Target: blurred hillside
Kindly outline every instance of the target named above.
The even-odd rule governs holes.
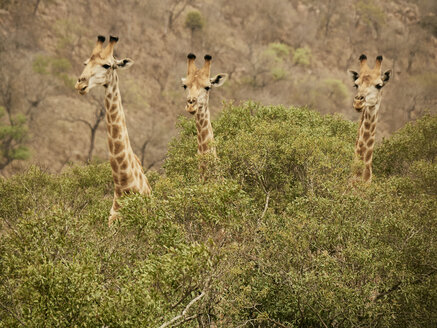
[[[0,172],[7,176],[34,162],[52,171],[59,171],[68,162],[105,161],[107,156],[103,100],[103,90],[94,90],[84,97],[78,95],[72,87],[82,69],[82,64],[89,56],[98,34],[120,36],[115,55],[132,58],[136,65],[129,71],[120,73],[121,89],[130,137],[134,149],[147,169],[160,167],[166,154],[168,141],[176,134],[175,122],[179,115],[184,115],[185,94],[180,86],[180,78],[186,75],[186,54],[193,51],[201,59],[206,52],[213,56],[212,74],[223,72],[230,74],[230,79],[222,88],[214,90],[210,99],[210,107],[214,117],[220,109],[222,100],[255,100],[265,104],[306,105],[323,113],[340,113],[350,120],[359,119],[351,105],[354,90],[346,69],[358,67],[358,56],[365,52],[372,59],[381,53],[384,57],[383,69],[393,68],[394,77],[384,90],[378,133],[379,137],[388,135],[409,121],[418,118],[427,110],[435,111],[437,100],[435,92],[437,84],[437,3],[433,0],[397,1],[353,0],[269,0],[173,0],[77,1],[41,0],[28,1],[0,0],[0,138]]]

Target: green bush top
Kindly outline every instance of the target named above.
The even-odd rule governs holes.
[[[375,153],[375,178],[371,186],[349,186],[357,126],[337,116],[323,116],[307,109],[264,106],[250,102],[237,106],[228,103],[213,124],[219,161],[214,163],[215,172],[205,184],[199,180],[194,120],[179,120],[180,134],[171,144],[163,175],[149,173],[153,189],[153,196],[130,195],[123,198],[122,220],[113,230],[105,226],[112,201],[112,179],[109,165],[76,166],[59,175],[51,175],[35,167],[8,180],[0,180],[0,327],[159,327],[183,312],[192,300],[201,295],[175,323],[185,327],[209,326],[211,322],[220,327],[434,327],[437,322],[437,251],[435,135],[431,133],[436,117],[428,116],[381,143]]]

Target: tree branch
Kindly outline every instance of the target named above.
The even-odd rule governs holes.
[[[22,326],[26,327],[25,323],[19,318],[17,314],[16,314],[11,310],[5,306],[2,302],[0,302],[0,306],[5,310],[11,314]]]
[[[202,293],[189,302],[189,303],[182,312],[182,313],[178,315],[169,321],[168,321],[160,326],[159,328],[163,328],[167,327],[171,325],[177,321],[182,319],[182,321],[178,323],[178,325],[182,323],[187,321],[188,319],[191,320],[198,316],[197,315],[189,317],[187,317],[187,313],[191,306],[199,300],[204,296],[205,296],[205,292],[202,292]]]

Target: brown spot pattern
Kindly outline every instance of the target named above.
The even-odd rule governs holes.
[[[116,160],[113,158],[110,159],[110,164],[112,168],[113,171],[115,171],[119,168],[118,167]]]
[[[365,158],[366,162],[369,162],[371,160],[372,156],[373,150],[369,149],[366,153],[366,157]]]
[[[129,183],[132,179],[132,175],[131,175],[127,173],[121,173],[120,176],[120,183],[121,185],[125,185]]]
[[[122,154],[117,157],[116,158],[117,161],[120,165],[125,157],[124,154]]]
[[[111,139],[108,139],[108,146],[111,153],[113,152],[114,147],[113,143]]]
[[[115,141],[114,146],[114,154],[118,154],[123,148],[123,143],[119,141]]]
[[[119,138],[120,134],[120,127],[117,125],[112,125],[112,137],[115,138]]]
[[[364,181],[370,180],[369,179],[371,175],[371,171],[369,166],[367,165],[364,170]]]
[[[365,132],[364,132],[363,136],[364,140],[366,140],[370,137],[370,133],[367,131]]]

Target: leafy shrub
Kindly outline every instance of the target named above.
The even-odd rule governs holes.
[[[304,48],[297,48],[293,53],[293,62],[296,66],[297,65],[305,67],[310,66],[312,54],[311,49],[307,47],[302,47]]]
[[[274,42],[269,44],[267,49],[266,52],[271,54],[275,56],[276,58],[281,59],[285,59],[289,56],[290,52],[290,47],[287,45],[283,43],[278,42]]]
[[[26,124],[26,116],[19,114],[14,117],[12,117],[8,120],[4,119],[5,113],[5,109],[0,106],[0,170],[5,167],[13,161],[18,160],[27,160],[30,156],[30,152],[28,148],[25,144],[28,138],[28,128]]]
[[[436,117],[429,116],[404,129],[378,147],[380,161],[375,167],[375,178],[371,186],[348,186],[357,126],[336,116],[324,116],[306,109],[268,106],[248,102],[238,106],[229,103],[213,124],[219,160],[214,168],[217,172],[205,183],[200,182],[196,152],[196,132],[194,122],[185,118],[179,121],[180,135],[172,141],[165,167],[165,175],[150,174],[153,196],[127,195],[122,199],[122,220],[110,229],[106,225],[112,198],[112,181],[109,165],[76,166],[59,175],[51,175],[36,168],[7,180],[0,180],[0,327],[82,326],[87,327],[157,327],[176,318],[173,324],[188,327],[208,326],[227,327],[434,327],[437,322],[436,178],[435,147],[429,137],[417,143],[412,141],[432,130]],[[404,164],[392,170],[390,165],[398,160],[403,157]],[[400,156],[413,150],[418,158]]]
[[[187,14],[185,22],[185,27],[188,28],[193,31],[196,30],[200,30],[202,29],[204,25],[204,21],[202,16],[200,12],[196,10],[192,11],[191,11]]]
[[[385,14],[383,10],[372,0],[359,0],[356,5],[357,12],[360,16],[363,22],[369,26],[373,26],[377,31],[385,22]]]
[[[435,162],[437,154],[437,115],[433,115],[427,114],[415,122],[407,124],[390,138],[383,141],[375,150],[374,168],[375,174],[394,175],[392,174],[402,175],[407,173],[410,167],[415,161],[424,160],[428,162]]]
[[[42,75],[46,75],[50,74],[54,76],[63,82],[66,87],[70,89],[74,87],[75,79],[69,76],[68,73],[71,72],[72,67],[71,63],[67,58],[57,57],[50,57],[42,55],[37,55],[32,63],[32,67],[35,72]]]

